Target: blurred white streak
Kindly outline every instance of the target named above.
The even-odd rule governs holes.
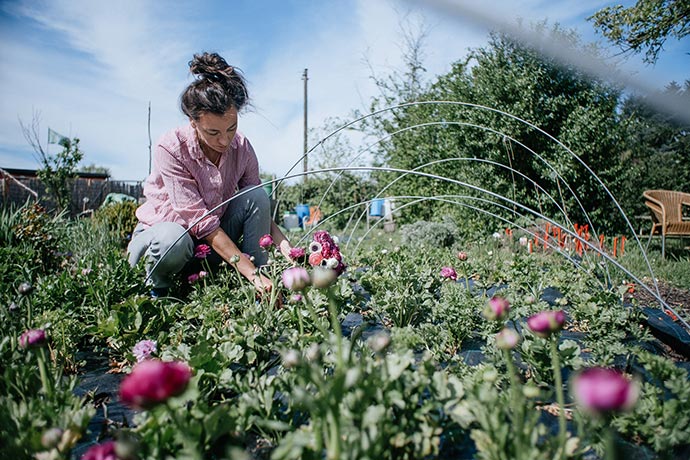
[[[645,96],[648,103],[658,110],[681,119],[686,122],[690,122],[690,107],[684,106],[678,98],[663,94],[653,82],[649,82],[638,79],[619,71],[613,66],[605,62],[599,57],[587,53],[572,49],[567,42],[550,37],[548,41],[537,33],[526,28],[521,27],[517,22],[508,20],[499,12],[492,10],[490,2],[483,2],[483,6],[478,6],[465,1],[455,0],[415,0],[416,4],[427,7],[437,12],[459,20],[467,21],[507,35],[515,40],[538,50],[548,57],[569,66],[573,66],[592,77],[607,81],[622,86],[629,91],[641,96]]]

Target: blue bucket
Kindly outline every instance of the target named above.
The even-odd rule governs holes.
[[[383,217],[384,213],[384,199],[375,199],[371,201],[370,206],[370,213],[369,211],[370,216],[375,217]]]
[[[299,225],[303,227],[303,221],[306,217],[308,219],[310,215],[310,210],[309,205],[305,204],[298,204],[295,209],[299,220]]]

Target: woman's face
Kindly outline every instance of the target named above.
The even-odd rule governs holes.
[[[237,110],[232,106],[222,115],[205,112],[200,115],[198,120],[191,120],[192,127],[196,130],[200,144],[220,153],[225,152],[232,141],[235,135],[237,129],[238,117]]]

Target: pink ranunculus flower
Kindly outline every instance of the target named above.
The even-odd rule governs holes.
[[[304,248],[298,247],[292,247],[289,252],[289,257],[293,260],[300,260],[304,258],[306,254],[306,252]]]
[[[211,254],[211,249],[209,245],[205,244],[200,244],[195,247],[194,253],[194,257],[199,259],[203,259],[207,257],[207,256]]]
[[[199,279],[206,278],[204,277],[208,276],[208,272],[202,270],[198,273]]]
[[[138,362],[140,362],[151,357],[151,355],[157,351],[157,342],[152,340],[141,340],[134,346],[132,351]]]
[[[44,330],[40,329],[30,329],[21,334],[19,338],[19,346],[23,348],[37,348],[45,345],[47,340],[46,335]]]
[[[187,281],[189,284],[193,284],[197,282],[199,279],[199,274],[195,273],[192,274],[191,274],[187,277]]]
[[[119,460],[115,452],[115,441],[108,441],[101,444],[96,444],[91,447],[82,455],[81,460]]]
[[[486,318],[493,321],[500,321],[506,318],[508,314],[510,308],[510,304],[508,300],[499,296],[495,296],[490,299],[485,308],[483,313]]]
[[[456,281],[458,276],[454,268],[449,266],[445,266],[441,268],[440,275],[443,278],[452,280]]]
[[[466,252],[464,251],[460,251],[457,253],[457,257],[459,261],[463,262],[467,260],[468,258],[468,256]]]
[[[284,286],[288,289],[296,291],[300,291],[304,289],[311,284],[311,280],[309,274],[306,269],[299,267],[292,267],[285,270],[282,274],[282,279]]]
[[[177,361],[167,362],[150,359],[139,362],[121,383],[119,391],[120,400],[128,406],[138,409],[150,409],[172,397],[179,395],[185,391],[192,375],[191,369],[186,363]]]
[[[579,372],[573,379],[571,383],[573,395],[577,403],[586,410],[595,413],[604,413],[629,409],[636,403],[639,395],[639,383],[634,380],[630,380],[617,370],[599,367],[592,367]]]
[[[271,247],[274,243],[272,236],[269,234],[264,234],[259,240],[259,246],[264,249],[267,249]]]
[[[527,319],[527,325],[537,336],[545,338],[556,332],[560,331],[562,329],[565,322],[565,314],[563,310],[552,311],[546,310],[548,311],[543,311],[532,316]]]
[[[497,348],[504,350],[509,350],[515,348],[519,341],[520,337],[518,333],[514,330],[509,328],[504,328],[495,336],[495,341]]]

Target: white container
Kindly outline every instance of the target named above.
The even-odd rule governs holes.
[[[288,230],[299,228],[299,219],[297,214],[287,213],[286,212],[283,216],[283,226]]]

